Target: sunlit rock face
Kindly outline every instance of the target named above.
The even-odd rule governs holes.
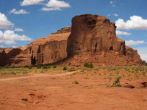
[[[128,47],[126,47],[125,42],[117,37],[116,34],[116,27],[114,23],[110,22],[106,17],[102,16],[87,14],[85,15],[75,16],[72,20],[71,34],[70,35],[68,39],[67,50],[68,56],[69,58],[73,57],[70,61],[69,63],[79,65],[80,63],[91,62],[95,63],[99,65],[131,65],[142,64],[142,59],[141,61],[140,57],[136,51]]]
[[[77,16],[73,18],[72,23],[71,35],[69,36],[68,43],[68,51],[69,55],[77,54],[85,52],[89,52],[93,53],[101,51],[108,51],[113,50],[122,54],[125,54],[125,43],[124,41],[117,38],[116,35],[116,28],[115,24],[111,23],[106,17],[94,15],[80,15],[82,16]]]

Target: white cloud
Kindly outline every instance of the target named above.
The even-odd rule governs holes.
[[[115,13],[111,13],[113,14],[109,14],[106,16],[111,17],[119,17],[119,14]]]
[[[0,33],[0,46],[4,47],[7,46],[11,46],[12,47],[16,45],[18,43],[16,42],[23,41],[31,41],[31,38],[28,37],[24,35],[19,35],[13,31],[11,30],[7,30],[3,32],[1,30]]]
[[[21,2],[21,6],[24,6],[35,5],[39,4],[45,0],[24,0]]]
[[[117,13],[113,13],[113,16],[118,17],[119,15]]]
[[[60,10],[64,8],[69,8],[70,6],[70,4],[64,1],[58,0],[49,0],[45,7],[42,8],[43,11],[49,11]]]
[[[23,9],[17,10],[15,8],[11,10],[10,13],[18,15],[21,14],[28,14],[29,12]]]
[[[126,43],[127,46],[133,46],[143,44],[146,42],[142,40],[127,40]]]
[[[136,48],[138,52],[142,59],[146,61],[147,63],[147,47],[139,47],[141,48]]]
[[[7,46],[12,47],[17,46],[17,43],[21,41],[31,41],[31,38],[30,38],[25,35],[20,35],[15,32],[21,32],[24,30],[20,28],[15,28],[13,23],[9,21],[5,14],[4,14],[0,12],[0,47],[9,47]]]
[[[20,28],[15,28],[15,30],[13,31],[18,32],[23,32],[24,30]]]
[[[43,6],[42,11],[56,11],[54,10],[59,11],[62,9],[58,8],[52,8],[44,7]]]
[[[140,16],[131,16],[129,20],[125,21],[123,19],[119,19],[115,22],[118,29],[125,29],[129,30],[133,29],[146,30],[147,30],[147,19],[145,19]]]
[[[112,7],[113,7],[117,6],[115,4],[115,2],[116,1],[112,0],[109,2]]]
[[[111,4],[113,4],[113,1],[108,2]]]
[[[116,34],[119,35],[124,35],[128,36],[132,34],[131,33],[123,31],[116,30]]]
[[[0,29],[9,29],[13,27],[15,25],[10,21],[9,21],[5,14],[4,14],[0,12]]]

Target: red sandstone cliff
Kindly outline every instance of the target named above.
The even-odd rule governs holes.
[[[134,50],[128,47],[126,47],[125,42],[117,37],[116,34],[116,28],[115,24],[110,22],[107,18],[102,16],[92,15],[86,14],[88,15],[83,15],[77,16],[73,18],[72,23],[71,33],[68,39],[67,50],[69,59],[70,57],[69,64],[78,65],[81,63],[90,62],[95,63],[99,65],[131,65],[142,64],[142,61],[136,50]]]
[[[62,29],[51,35],[45,38],[42,38],[35,40],[30,44],[26,46],[19,48],[6,48],[0,49],[0,66],[27,66],[41,64],[51,64],[62,60],[67,57],[67,51],[66,53],[67,43],[67,39],[70,33],[69,28],[64,28],[66,29]]]
[[[98,65],[132,65],[141,64],[142,62],[137,52],[137,51],[125,46],[125,41],[122,40],[116,37],[116,28],[115,24],[110,22],[106,17],[94,15],[86,14],[88,15],[83,15],[74,17],[72,21],[72,26],[71,28],[67,27],[57,31],[57,32],[52,34],[46,38],[42,38],[35,40],[30,44],[26,46],[20,48],[10,49],[0,49],[0,66],[6,66],[4,65],[13,66],[27,66],[41,64],[50,64],[58,62],[68,57],[68,60],[64,62],[66,63],[76,65],[82,64],[86,62],[90,62],[95,63]]]

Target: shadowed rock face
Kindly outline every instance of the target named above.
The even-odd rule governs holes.
[[[14,58],[23,51],[19,48],[12,49],[6,48],[4,49],[0,49],[0,66],[4,66],[7,65],[8,66],[12,63],[13,63]]]
[[[71,29],[70,27],[63,28],[45,38],[42,38],[35,40],[30,44],[26,46],[20,48],[10,49],[0,49],[0,66],[26,66],[42,64],[51,64],[59,62],[68,57],[69,59],[64,62],[72,64],[73,63],[82,64],[86,62],[91,62],[95,63],[99,65],[132,65],[141,64],[142,62],[139,55],[138,55],[137,51],[125,46],[125,41],[122,40],[116,37],[116,28],[115,24],[111,23],[106,17],[94,15],[90,15],[86,14],[88,15],[83,15],[74,17],[72,21],[72,25]]]
[[[0,66],[4,66],[8,63],[7,59],[8,59],[6,55],[6,51],[5,53],[4,49],[0,49]]]

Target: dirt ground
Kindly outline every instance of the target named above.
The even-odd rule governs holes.
[[[147,77],[138,77],[138,76],[134,78],[134,76],[128,78],[127,74],[122,76],[121,83],[122,87],[111,87],[111,86],[115,79],[112,74],[107,71],[99,71],[91,72],[90,70],[85,72],[67,72],[60,74],[61,73],[50,74],[43,74],[29,75],[18,77],[12,77],[0,78],[0,110],[147,110],[147,89],[140,84],[144,81],[147,81]],[[128,84],[132,86],[123,87]]]

